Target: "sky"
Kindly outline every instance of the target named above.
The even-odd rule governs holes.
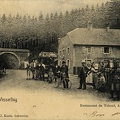
[[[58,12],[58,13],[62,11],[64,13],[66,10],[71,11],[72,9],[85,7],[87,4],[91,6],[92,4],[96,5],[97,3],[100,4],[103,2],[106,2],[110,0],[0,0],[0,15],[4,14],[4,13],[8,15],[10,14],[15,15],[18,13],[21,13],[19,14],[23,15],[27,14],[36,16],[40,14],[41,11],[45,16],[48,12],[50,15],[51,11],[53,13]]]

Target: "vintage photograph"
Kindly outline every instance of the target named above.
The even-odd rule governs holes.
[[[120,120],[120,0],[0,0],[0,109],[0,120],[73,120]]]

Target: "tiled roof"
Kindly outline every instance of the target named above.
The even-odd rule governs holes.
[[[67,35],[73,44],[82,45],[109,45],[116,46],[120,46],[120,30],[113,29],[109,29],[109,31],[106,31],[106,29],[97,29],[93,28],[90,30],[87,29],[89,28],[78,28],[72,31],[67,33]]]

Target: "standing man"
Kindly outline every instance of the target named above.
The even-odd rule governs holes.
[[[40,78],[39,77],[39,64],[37,64],[36,67],[36,79]]]
[[[36,64],[34,60],[33,60],[31,64],[32,77],[32,79],[35,79],[35,74]]]
[[[79,74],[80,80],[80,84],[79,88],[76,89],[82,89],[82,85],[83,86],[83,90],[87,89],[86,88],[86,80],[87,74],[89,71],[89,69],[86,65],[86,63],[83,59],[82,63],[82,67]]]
[[[28,63],[26,68],[27,72],[27,80],[30,80],[31,70],[31,68],[30,63]]]
[[[44,81],[44,68],[42,64],[42,62],[39,66],[39,76],[40,80]]]
[[[63,60],[62,65],[60,69],[61,73],[65,74],[65,77],[68,78],[69,78],[68,73],[68,65],[67,67],[65,60],[64,62]],[[63,80],[63,84],[64,88],[68,88],[68,79],[67,79]],[[64,78],[63,75],[61,79],[64,79]]]

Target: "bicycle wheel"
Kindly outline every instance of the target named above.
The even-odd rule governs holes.
[[[53,82],[55,88],[57,88],[59,86],[59,82],[58,78],[56,79],[54,79]]]

